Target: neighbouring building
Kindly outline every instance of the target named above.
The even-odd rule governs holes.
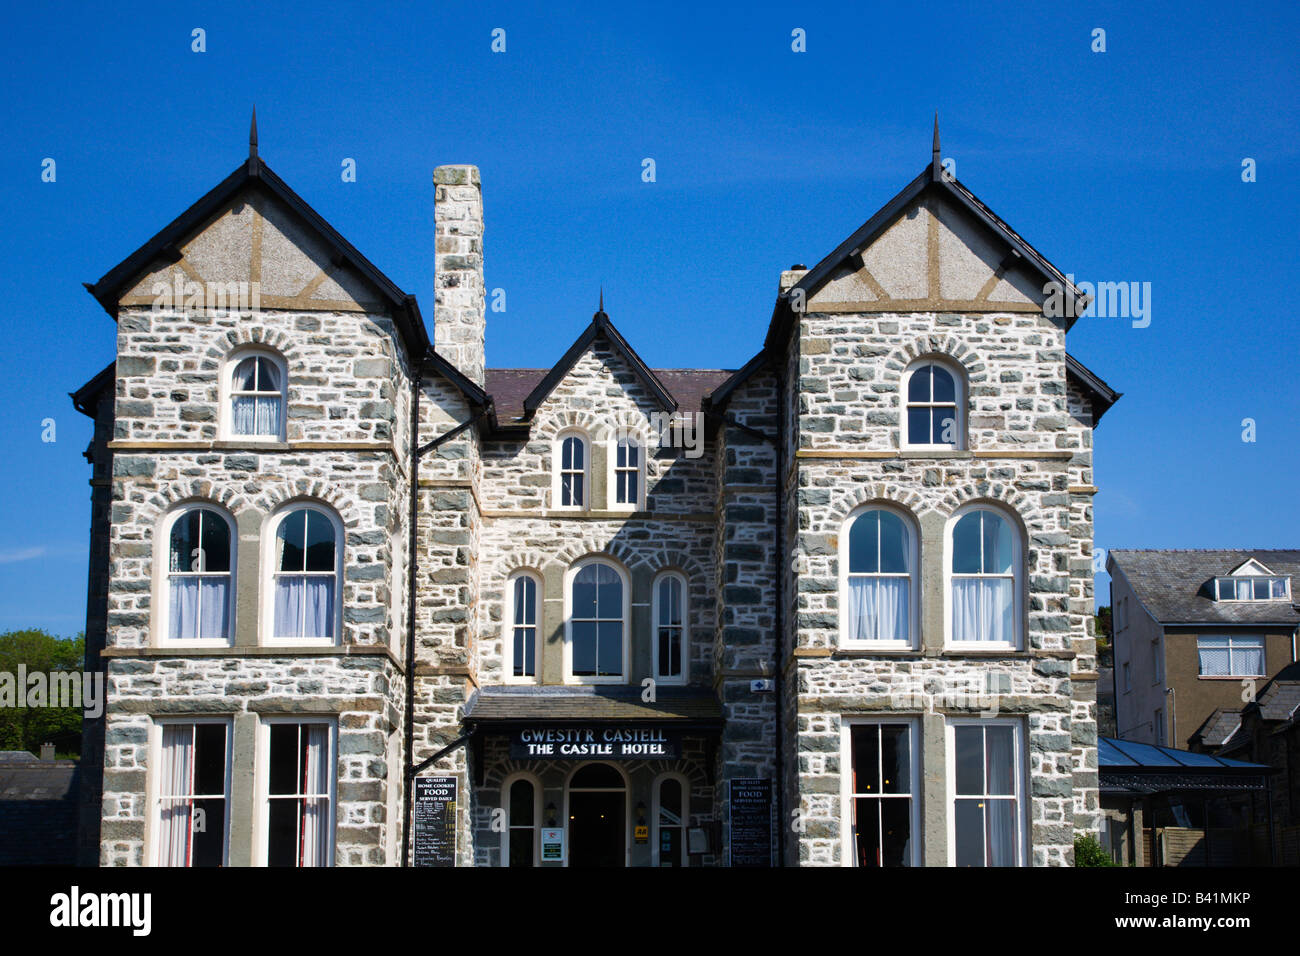
[[[1218,712],[1238,713],[1266,682],[1296,660],[1296,639],[1300,613],[1292,593],[1293,577],[1300,572],[1300,550],[1110,550],[1106,562],[1111,581],[1117,735],[1120,739],[1185,748],[1199,732],[1207,745],[1221,743],[1210,718]]]
[[[1066,333],[1085,303],[1066,277],[941,166],[938,130],[920,175],[818,264],[783,272],[762,348],[739,370],[648,368],[601,307],[564,355],[537,368],[486,367],[483,197],[475,166],[435,170],[433,338],[416,305],[271,171],[256,152],[186,212],[88,288],[119,327],[115,360],[74,398],[94,420],[90,606],[86,633],[108,672],[102,775],[98,841],[103,865],[1069,865],[1076,833],[1099,830],[1092,562],[1093,428],[1119,395],[1066,352]],[[705,320],[665,313],[664,333],[699,334]]]

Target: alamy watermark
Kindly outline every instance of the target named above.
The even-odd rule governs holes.
[[[105,701],[104,674],[100,672],[57,671],[48,673],[40,671],[28,672],[25,664],[19,664],[16,672],[0,672],[0,709],[37,708],[81,708],[86,718],[97,718],[103,715]]]
[[[154,311],[199,313],[217,316],[229,316],[250,315],[260,312],[260,281],[201,282],[186,278],[178,273],[171,284],[159,281],[153,284],[150,294],[154,297],[152,307]]]
[[[1102,282],[1074,281],[1074,276],[1070,273],[1065,279],[1080,295],[1080,299],[1066,293],[1060,282],[1050,281],[1043,286],[1043,314],[1050,318],[1060,317],[1075,318],[1087,316],[1101,318],[1131,318],[1133,328],[1147,328],[1151,321],[1151,283],[1134,281]]]

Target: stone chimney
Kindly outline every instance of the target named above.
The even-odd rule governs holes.
[[[434,349],[480,387],[485,384],[485,292],[483,274],[483,216],[479,168],[471,165],[446,165],[435,168],[435,266]]]

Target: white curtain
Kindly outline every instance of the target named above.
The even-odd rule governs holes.
[[[1014,580],[1009,578],[983,577],[953,578],[952,608],[954,640],[1014,643],[1015,631],[1013,622],[1014,606],[1013,598]]]
[[[274,636],[279,637],[333,637],[334,607],[334,576],[280,574],[276,578],[274,613]]]
[[[1231,673],[1230,660],[1230,654],[1227,637],[1201,637],[1198,643],[1199,665],[1199,673],[1203,676],[1227,676]]]
[[[299,866],[328,866],[329,802],[328,727],[321,725],[308,725],[300,729],[306,736],[302,769],[301,792],[304,796],[302,800]]]
[[[280,399],[275,397],[237,396],[233,399],[232,420],[234,433],[240,435],[279,435]]]
[[[848,609],[848,633],[851,640],[907,641],[908,635],[910,577],[892,577],[852,576],[849,580]]]
[[[162,764],[160,775],[163,796],[160,809],[159,866],[189,866],[190,860],[192,801],[187,798],[193,795],[194,729],[192,725],[165,725],[162,730]]]
[[[1234,669],[1232,672],[1234,676],[1254,676],[1263,675],[1263,646],[1239,646],[1232,649]]]
[[[183,576],[171,576],[169,583],[170,604],[169,615],[169,639],[217,638],[226,640],[229,636],[230,612],[229,575]]]

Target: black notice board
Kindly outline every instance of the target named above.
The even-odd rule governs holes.
[[[732,779],[729,784],[730,810],[730,865],[734,867],[770,867],[772,851],[772,827],[771,818],[772,796],[772,782],[770,778]]]
[[[415,781],[414,820],[414,843],[413,866],[450,867],[455,865],[456,843],[456,813],[457,777],[417,777]]]

